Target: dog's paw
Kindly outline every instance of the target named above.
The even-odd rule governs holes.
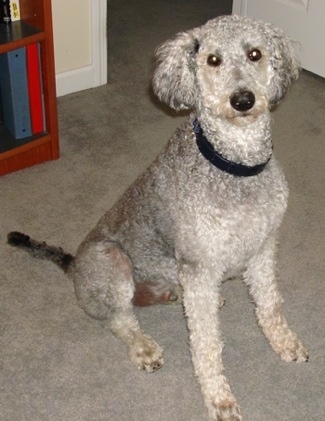
[[[218,304],[219,309],[223,307],[225,305],[226,299],[222,296],[220,294]]]
[[[307,362],[309,357],[308,356],[308,352],[304,345],[299,339],[295,333],[289,329],[285,321],[280,319],[282,323],[276,323],[272,322],[269,326],[261,324],[262,327],[266,336],[269,340],[270,344],[273,349],[280,357],[283,361],[288,362]]]
[[[307,349],[304,346],[300,340],[296,338],[295,340],[289,341],[285,341],[278,351],[279,354],[282,360],[286,362],[307,362],[309,358]]]
[[[136,338],[132,345],[129,349],[129,355],[131,360],[136,366],[140,370],[144,370],[149,373],[151,373],[161,368],[164,362],[163,357],[163,352],[161,347],[148,335],[142,334],[140,337]]]
[[[242,421],[241,411],[236,401],[233,397],[229,397],[222,400],[216,399],[218,400],[212,400],[207,403],[209,413],[209,417],[211,420],[222,421]]]
[[[209,417],[211,420],[220,421],[242,421],[241,411],[236,399],[232,393],[229,385],[225,376],[220,375],[215,377],[206,384],[204,386],[202,390],[206,406],[207,406]]]

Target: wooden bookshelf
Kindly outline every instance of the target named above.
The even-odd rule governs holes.
[[[0,128],[0,175],[2,175],[35,165],[50,160],[59,158],[59,147],[56,92],[55,77],[51,0],[20,0],[20,8],[21,20],[7,24],[0,24],[0,54],[38,42],[40,43],[45,115],[46,125],[46,133],[21,140],[15,140],[2,124]]]

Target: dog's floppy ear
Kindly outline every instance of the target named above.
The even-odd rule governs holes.
[[[269,40],[270,62],[273,70],[273,74],[270,81],[269,92],[269,102],[272,106],[278,104],[284,97],[292,81],[296,80],[299,76],[300,64],[298,51],[299,49],[299,44],[293,41],[283,33],[280,29],[274,28],[270,25],[268,28],[267,33]]]
[[[195,56],[199,48],[199,43],[195,35],[197,31],[194,30],[178,34],[175,39],[167,41],[158,48],[156,52],[157,64],[153,77],[153,87],[154,93],[158,96],[160,100],[166,103],[175,110],[188,109],[194,107],[197,91],[195,77]]]

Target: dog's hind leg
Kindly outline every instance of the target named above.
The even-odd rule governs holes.
[[[74,279],[77,296],[82,309],[92,317],[102,320],[108,320],[111,331],[127,346],[130,359],[139,369],[143,369],[148,372],[153,372],[163,365],[162,349],[150,336],[143,333],[134,314],[132,301],[135,289],[132,274],[132,264],[129,258],[115,242],[103,241],[88,241],[82,244],[75,259]]]

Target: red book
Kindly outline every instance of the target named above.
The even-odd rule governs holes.
[[[42,79],[40,58],[39,47],[38,43],[26,45],[26,60],[27,72],[28,88],[30,108],[31,124],[32,131],[33,135],[44,132],[45,131],[44,116],[44,107],[43,96]]]

